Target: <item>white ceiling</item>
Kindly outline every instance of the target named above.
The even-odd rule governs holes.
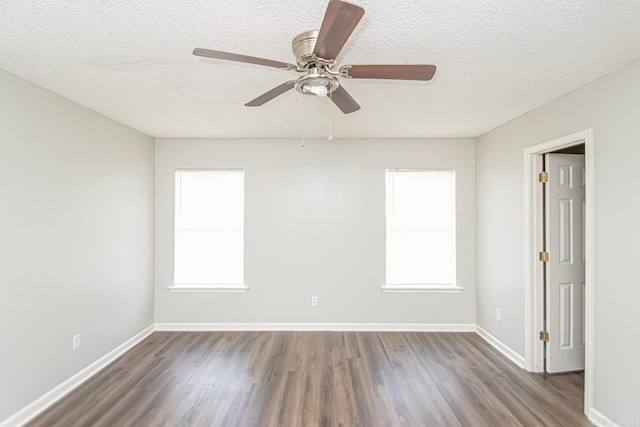
[[[440,137],[475,137],[640,57],[640,0],[440,0],[435,3],[415,0],[355,0],[366,9],[365,16],[337,60],[342,64],[393,63],[433,63],[439,67],[435,79],[429,83],[372,80],[342,81],[363,109],[345,117],[329,100],[290,91],[261,107],[246,107],[242,104],[299,74],[265,67],[193,57],[192,48],[203,47],[294,63],[290,42],[300,32],[319,28],[328,1],[320,0],[153,0],[139,1],[125,0],[2,0],[0,7],[0,67],[154,137],[273,138],[327,137],[330,127],[335,138]]]

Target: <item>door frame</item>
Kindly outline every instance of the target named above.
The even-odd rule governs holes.
[[[525,370],[532,372],[544,372],[544,347],[538,333],[544,329],[544,275],[542,263],[538,261],[538,254],[542,249],[543,236],[542,187],[538,181],[538,174],[542,167],[542,154],[585,143],[585,170],[586,180],[585,199],[586,203],[585,222],[585,326],[585,360],[584,409],[586,414],[590,413],[593,401],[593,361],[594,341],[593,336],[594,286],[594,146],[592,129],[587,129],[542,143],[524,149],[524,235],[525,275],[524,279],[525,351]]]

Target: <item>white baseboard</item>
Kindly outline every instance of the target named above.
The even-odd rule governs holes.
[[[592,407],[588,415],[588,419],[598,427],[619,427],[615,422],[604,415]]]
[[[481,337],[487,342],[503,354],[514,363],[521,368],[524,369],[525,363],[524,357],[520,355],[487,331],[481,327],[477,325],[476,330],[477,334]]]
[[[88,366],[80,371],[22,409],[0,423],[0,427],[8,427],[21,426],[32,420],[60,399],[94,375],[134,346],[150,335],[155,330],[152,324]]]
[[[476,332],[476,324],[463,324],[437,323],[433,324],[421,323],[155,323],[155,331],[367,331],[392,332]]]

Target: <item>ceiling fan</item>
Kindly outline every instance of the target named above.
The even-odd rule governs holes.
[[[338,78],[367,79],[386,79],[427,81],[432,79],[436,70],[435,65],[350,65],[336,66],[336,58],[364,14],[364,8],[343,0],[330,0],[320,30],[308,31],[300,34],[293,39],[292,47],[296,60],[296,65],[278,61],[214,50],[198,48],[194,49],[193,54],[198,56],[254,64],[304,73],[301,77],[286,82],[270,90],[245,104],[247,106],[260,106],[280,95],[294,88],[299,92],[306,95],[325,96],[330,95],[330,99],[346,114],[359,110],[360,106],[345,90]]]

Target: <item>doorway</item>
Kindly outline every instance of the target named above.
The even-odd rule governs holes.
[[[593,346],[593,261],[593,212],[594,200],[593,141],[592,130],[588,129],[524,149],[524,227],[525,263],[525,369],[532,372],[545,372],[545,346],[540,333],[545,331],[545,304],[544,281],[546,272],[545,263],[539,259],[545,248],[544,212],[543,191],[539,181],[539,174],[542,169],[545,154],[561,151],[575,151],[579,145],[584,145],[584,173],[585,195],[584,218],[584,257],[585,261],[584,280],[584,364],[585,380],[584,393],[584,404],[585,412],[588,416],[592,406],[592,383],[591,379]]]

